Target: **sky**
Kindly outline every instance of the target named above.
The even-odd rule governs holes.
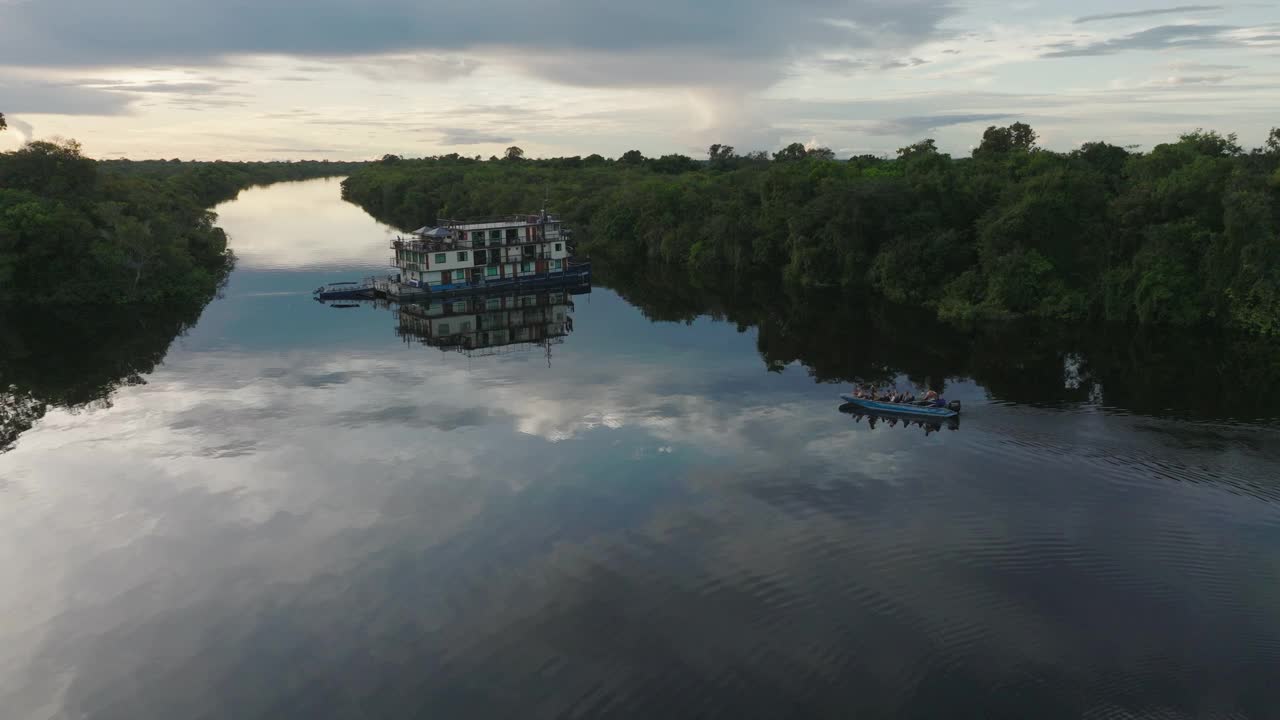
[[[1063,151],[1095,139],[1147,148],[1198,127],[1237,133],[1245,147],[1259,146],[1280,120],[1280,3],[1184,4],[1146,0],[1019,1],[957,0],[476,0],[448,3],[412,0],[0,0],[0,107],[11,127],[0,136],[0,150],[14,149],[29,138],[75,138],[94,157],[213,159],[367,159],[387,153],[420,156],[454,152],[487,157],[515,144],[534,157],[641,152],[703,157],[711,142],[770,152],[792,142],[833,148],[839,156],[887,153],[928,136],[953,155],[968,153],[988,125],[1030,122],[1044,147]]]

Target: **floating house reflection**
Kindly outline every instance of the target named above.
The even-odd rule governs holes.
[[[549,356],[551,347],[562,343],[573,330],[574,297],[590,293],[590,283],[550,289],[499,292],[396,305],[398,324],[396,334],[407,342],[415,341],[445,351],[460,352],[472,357],[488,356],[543,349]]]

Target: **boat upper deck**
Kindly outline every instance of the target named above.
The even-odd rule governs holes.
[[[529,214],[459,220],[461,219],[440,219],[437,227],[424,227],[414,231],[409,237],[399,237],[391,243],[393,248],[425,252],[441,252],[454,249],[474,249],[560,241],[566,237],[567,231],[562,230],[559,218],[553,215]]]
[[[455,230],[468,231],[501,229],[517,227],[534,226],[544,224],[554,224],[559,223],[559,218],[553,215],[544,215],[536,214],[521,214],[464,219],[450,219],[442,218],[438,220],[440,227]]]

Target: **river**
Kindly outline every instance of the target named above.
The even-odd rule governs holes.
[[[310,298],[313,287],[384,269],[392,231],[340,199],[336,179],[254,188],[217,209],[240,261],[223,294],[177,337],[130,344],[115,330],[86,339],[44,322],[49,348],[14,371],[38,390],[10,390],[11,447],[0,455],[0,707],[4,718],[173,718],[556,717],[1269,718],[1280,704],[1280,425],[1272,353],[1216,355],[1200,346],[1076,338],[1069,343],[945,335],[840,302],[827,307],[758,299],[741,287],[747,308],[656,281],[602,272],[590,292],[531,299],[546,321],[518,343],[480,342],[467,351],[390,307],[327,307]],[[965,409],[957,427],[876,422],[839,410],[848,379],[941,384]],[[78,394],[67,388],[105,364],[118,375]],[[96,360],[115,345],[148,361]],[[12,347],[45,347],[23,335]]]

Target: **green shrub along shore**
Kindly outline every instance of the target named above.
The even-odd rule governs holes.
[[[36,141],[14,152],[0,153],[0,302],[15,305],[207,301],[226,277],[233,261],[224,232],[214,225],[215,216],[208,208],[237,194],[243,188],[280,181],[349,174],[358,164],[321,162],[261,163],[95,160],[83,156],[77,143]]]
[[[839,162],[828,149],[792,145],[774,154],[737,155],[732,147],[713,145],[705,161],[674,154],[650,160],[634,150],[613,161],[598,156],[526,160],[518,147],[486,162],[454,155],[414,160],[389,155],[356,171],[343,184],[344,196],[383,221],[405,229],[447,217],[504,213],[541,207],[545,196],[578,233],[579,252],[616,263],[655,265],[725,278],[775,278],[788,285],[874,291],[897,303],[927,308],[947,321],[1026,317],[1066,321],[1102,320],[1153,325],[1226,327],[1280,336],[1280,130],[1273,130],[1263,147],[1246,152],[1233,136],[1198,130],[1142,153],[1096,141],[1066,154],[1040,149],[1029,125],[988,128],[971,157],[951,158],[928,140],[900,149],[895,158],[862,156]]]

